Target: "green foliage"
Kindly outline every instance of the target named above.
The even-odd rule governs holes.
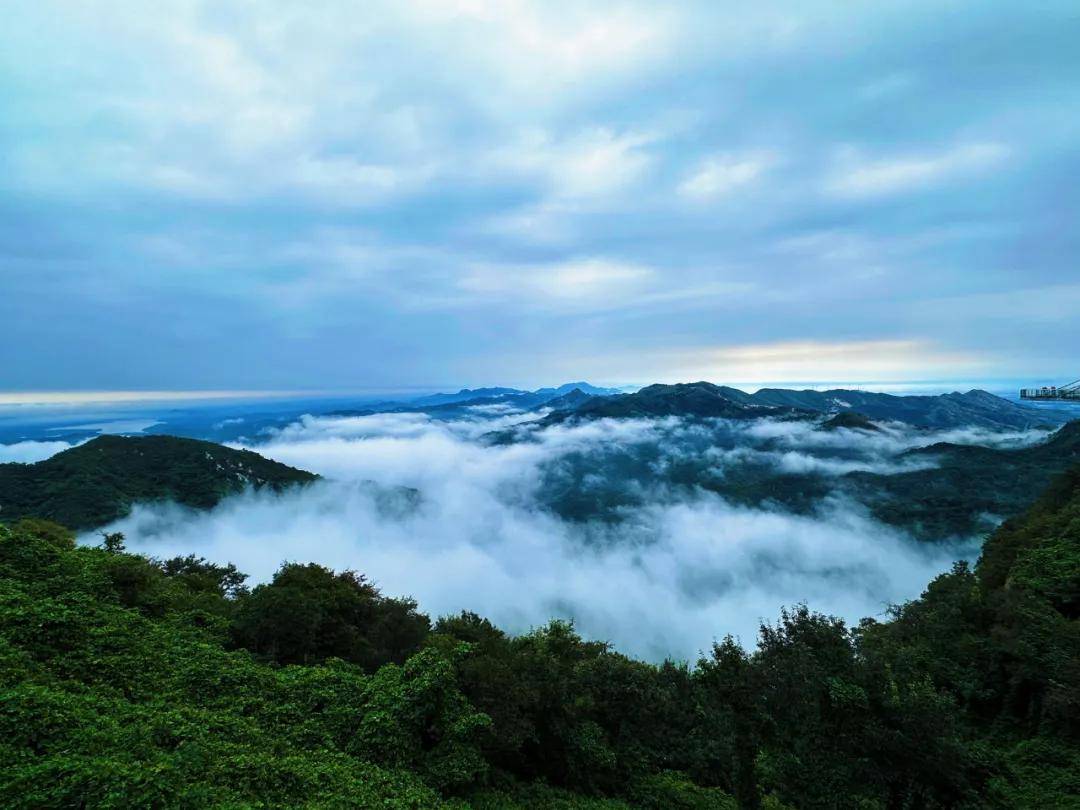
[[[483,791],[471,797],[470,806],[476,810],[629,810],[632,806],[621,800],[615,799],[590,797],[549,786],[541,782],[521,785],[508,790]]]
[[[662,772],[641,778],[634,782],[629,792],[629,798],[635,806],[652,810],[737,810],[739,804],[736,798],[715,788],[700,787],[683,774],[675,772]]]
[[[188,621],[185,574],[137,557],[72,546],[61,531],[35,523],[0,529],[0,764],[0,796],[5,807],[90,807],[317,806],[428,808],[440,806],[437,788],[479,772],[468,765],[481,760],[469,740],[486,723],[455,690],[453,664],[432,651],[416,665],[415,678],[397,666],[372,678],[347,663],[301,669],[321,688],[299,689],[293,668],[275,669],[255,661],[247,651],[228,652],[213,633]],[[389,718],[396,734],[389,743],[373,731],[381,716]],[[386,755],[385,748],[416,752],[407,758]]]
[[[363,576],[350,571],[336,573],[319,565],[287,563],[282,566],[269,584],[258,586],[241,604],[234,623],[234,637],[237,644],[281,664],[301,664],[316,663],[335,657],[356,663],[372,671],[387,662],[401,663],[418,648],[428,634],[430,623],[426,616],[417,612],[414,600],[383,597]]]
[[[481,617],[468,613],[438,621],[431,644],[444,646],[447,638],[470,643],[473,652],[458,663],[461,688],[477,708],[492,718],[493,727],[482,748],[493,766],[516,780],[542,779],[549,784],[582,792],[616,794],[639,775],[669,768],[691,768],[701,735],[695,735],[695,724],[699,718],[691,673],[684,667],[647,665],[610,651],[606,644],[584,641],[568,623],[556,621],[515,639],[507,636]]]
[[[1063,808],[1080,806],[1080,471],[1067,475],[1023,518],[1009,522],[990,538],[976,569],[962,563],[933,581],[920,598],[894,608],[886,621],[865,620],[855,629],[800,604],[763,627],[754,651],[725,638],[693,667],[668,662],[658,667],[630,659],[556,621],[514,638],[474,613],[442,618],[432,628],[411,600],[387,599],[361,575],[285,563],[271,582],[248,591],[237,569],[191,556],[159,561],[125,553],[120,538],[102,548],[76,547],[71,532],[38,519],[0,525],[0,805],[16,807],[350,807],[611,810],[630,808],[864,808]]]

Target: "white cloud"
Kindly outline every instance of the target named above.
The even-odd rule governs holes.
[[[47,459],[58,453],[76,446],[77,443],[70,443],[62,441],[22,441],[9,444],[0,444],[0,463],[16,462],[21,463],[33,463]]]
[[[682,196],[700,200],[711,199],[751,183],[758,179],[773,163],[775,158],[767,153],[748,155],[716,155],[706,159],[689,175],[679,184],[678,191]]]
[[[536,265],[484,266],[475,268],[462,278],[460,285],[463,290],[476,295],[509,298],[538,303],[542,306],[606,307],[631,297],[654,277],[654,271],[648,267],[596,258],[587,258],[559,263]]]
[[[583,374],[610,379],[644,379],[651,382],[675,382],[701,379],[732,383],[752,383],[845,381],[852,384],[957,377],[977,379],[994,365],[994,358],[989,355],[946,348],[925,340],[899,339],[895,340],[796,340],[721,346],[693,345],[600,354],[577,358],[577,369]]]
[[[156,402],[161,403],[212,400],[244,400],[280,397],[285,398],[321,393],[317,391],[279,390],[116,390],[106,391],[81,390],[77,391],[0,391],[0,406],[70,406],[105,403],[111,404]]]
[[[270,3],[218,16],[192,3],[167,3],[159,14],[135,14],[123,4],[64,13],[75,59],[63,62],[62,71],[93,54],[95,69],[113,76],[105,91],[90,93],[95,117],[123,124],[100,131],[88,130],[75,148],[17,144],[11,161],[21,179],[39,190],[128,186],[205,201],[247,201],[271,195],[304,194],[322,203],[350,206],[417,192],[433,177],[446,184],[470,176],[500,181],[507,166],[492,158],[504,152],[525,172],[530,164],[562,197],[588,196],[620,189],[647,164],[640,137],[590,123],[569,137],[548,119],[553,110],[606,87],[613,78],[640,74],[668,51],[674,11],[636,8],[628,4],[550,4],[520,0],[494,3],[423,0],[407,3],[374,3],[360,15],[350,3],[332,3],[318,15]],[[453,130],[464,123],[484,136],[453,144]],[[519,134],[551,128],[561,132],[540,139]],[[103,56],[96,51],[97,42],[113,43]],[[127,68],[131,63],[147,66],[136,75]]]
[[[625,71],[637,71],[668,48],[672,31],[673,11],[654,8],[639,10],[625,4],[603,5],[575,2],[554,4],[524,0],[417,0],[402,10],[420,24],[441,29],[445,37],[460,44],[467,59],[477,61],[489,68],[493,77],[536,101],[556,87],[566,90],[571,83],[592,81]]]
[[[567,137],[556,137],[547,131],[539,129],[525,131],[484,159],[477,171],[491,172],[491,161],[497,170],[540,182],[546,194],[562,204],[602,197],[623,191],[641,179],[653,160],[646,147],[658,138],[654,134],[635,132],[619,132],[607,127],[586,128]]]
[[[1060,93],[1031,101],[1022,87],[982,70],[995,92],[969,92],[969,69],[988,57],[963,31],[1005,20],[992,6],[965,9],[962,25],[939,31],[957,58],[938,63],[880,59],[881,14],[841,12],[835,5],[738,10],[707,3],[567,2],[324,2],[318,10],[274,1],[228,5],[172,0],[152,5],[110,1],[90,4],[29,3],[5,21],[0,40],[7,80],[0,99],[10,118],[0,169],[19,228],[5,248],[4,294],[28,341],[54,353],[74,344],[48,325],[109,319],[98,340],[134,346],[125,336],[142,335],[155,351],[129,352],[132,364],[99,362],[98,378],[76,357],[44,367],[26,354],[12,384],[50,384],[121,385],[128,380],[160,381],[154,363],[174,362],[178,385],[230,387],[230,373],[245,384],[347,385],[361,373],[381,384],[430,381],[434,369],[484,377],[550,362],[549,371],[639,380],[673,377],[664,346],[699,346],[726,333],[774,337],[872,335],[882,328],[997,349],[992,323],[964,298],[1069,278],[1069,230],[1044,212],[1067,216],[1068,204],[1015,206],[1007,188],[1026,188],[1032,200],[1059,201],[1073,119]],[[654,277],[558,278],[549,285],[491,279],[487,268],[555,264],[598,256],[655,270]],[[1028,337],[1013,367],[1025,371],[1058,339],[1071,310],[1058,299],[1020,315]],[[476,306],[474,324],[505,325],[504,300],[533,296],[537,320],[512,324],[497,345],[452,316],[421,319],[417,313]],[[712,282],[756,284],[752,295],[709,295],[701,306],[723,306],[723,328],[702,313],[678,320],[657,305],[669,292],[685,311]],[[230,345],[241,371],[200,366],[195,345],[242,322],[251,326]],[[940,184],[945,195],[920,197],[921,216],[887,206],[852,206],[849,202]],[[896,6],[896,50],[913,53],[932,13]],[[913,228],[970,226],[975,219],[985,233],[955,242],[903,247]],[[387,346],[425,348],[406,360],[340,352],[377,326]],[[816,228],[851,235],[806,254],[777,254],[788,237]],[[600,307],[610,315],[561,330],[539,308]],[[160,329],[157,305],[199,314],[180,331]],[[1051,58],[1034,67],[1032,83],[1054,87],[1062,66]],[[172,257],[132,255],[128,246],[158,235]],[[301,336],[320,357],[341,356],[337,371],[290,350]],[[722,217],[708,217],[709,202],[751,194],[760,205],[726,205]],[[107,306],[74,308],[67,319],[40,317],[49,306],[73,307],[82,295]],[[959,302],[946,317],[930,317],[923,303],[947,295]],[[980,172],[977,205],[948,192]],[[323,239],[328,230],[356,228],[362,239]],[[842,142],[864,150],[823,161]],[[600,354],[626,348],[617,372]],[[209,249],[184,258],[200,230]],[[50,237],[49,220],[67,222],[63,239]],[[592,370],[573,367],[581,355],[597,357]],[[831,321],[820,314],[827,305],[844,312]],[[259,351],[275,354],[276,368],[259,361]],[[1031,267],[1003,266],[1022,254]],[[997,67],[1024,57],[1015,48]],[[1031,15],[1032,29],[1055,24]],[[784,168],[770,169],[771,148]]]
[[[889,194],[931,186],[953,179],[977,173],[999,164],[1009,155],[1009,149],[1004,144],[987,142],[964,144],[937,154],[910,155],[875,161],[865,161],[850,155],[841,161],[843,165],[826,181],[826,190],[835,195],[843,197],[865,197]]]
[[[751,643],[760,619],[773,619],[781,606],[801,600],[851,620],[881,612],[889,601],[912,597],[959,552],[956,548],[917,544],[838,500],[814,517],[735,507],[703,492],[676,498],[649,495],[615,524],[571,524],[550,512],[537,494],[546,473],[573,457],[595,458],[597,472],[604,475],[606,459],[649,443],[678,454],[683,441],[709,441],[709,427],[683,425],[677,420],[603,420],[575,427],[554,427],[518,444],[488,446],[476,440],[489,429],[510,424],[520,416],[440,422],[418,414],[381,414],[355,418],[305,418],[254,449],[270,457],[327,475],[331,480],[286,495],[250,494],[226,500],[212,511],[199,513],[162,506],[142,507],[112,527],[126,532],[130,548],[161,556],[191,552],[236,563],[258,581],[266,581],[282,560],[306,560],[366,572],[389,594],[410,594],[434,615],[473,609],[512,631],[524,631],[554,616],[572,617],[587,636],[612,641],[621,650],[655,659],[668,655],[691,657],[728,631]],[[387,486],[418,489],[419,506],[408,509]],[[791,435],[791,447],[812,445],[809,431]],[[747,441],[776,443],[776,429],[766,437],[744,436]],[[840,431],[828,441],[853,441]],[[783,463],[798,464],[791,450]]]
[[[422,167],[414,167],[410,169],[392,165],[366,163],[350,157],[320,157],[305,155],[297,160],[281,179],[285,191],[291,187],[301,191],[312,192],[318,197],[348,203],[377,201],[392,193],[404,190],[407,185],[411,191],[421,183],[428,172]]]

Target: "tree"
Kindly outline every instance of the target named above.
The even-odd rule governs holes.
[[[730,635],[721,642],[713,645],[711,658],[699,661],[699,681],[704,684],[710,695],[728,715],[733,729],[733,746],[731,752],[731,785],[739,807],[745,810],[757,810],[761,805],[756,769],[756,762],[759,750],[762,719],[761,694],[754,663],[743,649]]]
[[[234,643],[281,664],[312,664],[334,657],[357,663],[371,672],[387,662],[400,663],[419,647],[429,631],[429,618],[418,612],[414,600],[385,598],[366,578],[352,571],[337,573],[316,564],[282,564],[271,583],[258,586],[240,602],[233,629]]]
[[[125,551],[125,535],[121,532],[113,532],[111,533],[101,532],[102,539],[101,547],[109,553],[118,554]]]
[[[243,585],[249,576],[238,571],[234,564],[219,565],[208,561],[204,558],[192,554],[185,556],[179,556],[160,562],[159,567],[166,576],[182,580],[193,590],[203,590],[215,592],[225,597],[234,599],[247,593],[247,588]]]

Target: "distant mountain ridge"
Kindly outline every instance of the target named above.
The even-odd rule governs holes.
[[[473,389],[461,389],[455,393],[438,393],[407,400],[403,403],[418,406],[430,406],[454,404],[472,400],[501,398],[512,395],[519,395],[529,393],[519,389],[503,387],[488,387]]]
[[[855,413],[875,421],[898,421],[925,428],[981,427],[995,429],[1021,429],[1062,424],[1077,415],[1018,404],[981,390],[934,395],[907,396],[843,389],[825,391],[776,389],[764,389],[752,394],[730,387],[704,382],[649,385],[635,393],[612,396],[586,402],[571,412],[560,412],[546,417],[549,424],[575,419],[677,416],[746,419],[764,416],[801,417]]]
[[[210,508],[227,496],[249,488],[281,490],[289,486],[314,482],[317,475],[268,459],[248,450],[239,450],[206,441],[168,436],[103,436],[34,464],[0,463],[0,521],[6,522],[29,516],[50,519],[74,529],[86,529],[107,524],[128,514],[136,502],[169,500],[195,508]]]
[[[608,396],[624,393],[618,389],[597,387],[582,381],[563,384],[557,387],[540,388],[533,391],[503,387],[494,387],[471,389],[462,389],[455,393],[438,393],[406,401],[405,405],[420,407],[496,401],[507,400],[516,403],[529,403],[542,404],[546,401],[560,397],[577,390],[592,396]]]
[[[1021,429],[1045,425],[1057,425],[1069,420],[1070,415],[1019,404],[979,389],[935,395],[898,395],[847,389],[835,389],[826,391],[775,389],[761,389],[748,398],[751,403],[777,406],[781,405],[830,414],[856,411],[873,420],[899,421],[926,428],[945,428],[967,426]]]
[[[541,388],[533,391],[502,387],[462,389],[455,393],[440,393],[409,400],[380,403],[361,409],[337,410],[328,415],[341,416],[358,416],[390,412],[424,412],[442,416],[463,414],[472,408],[502,405],[523,411],[546,407],[553,403],[560,408],[583,404],[586,399],[614,396],[624,393],[618,389],[597,387],[585,382],[573,382],[554,387]]]

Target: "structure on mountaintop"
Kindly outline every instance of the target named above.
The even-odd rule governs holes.
[[[1025,388],[1020,390],[1020,398],[1030,400],[1073,400],[1080,401],[1080,379],[1063,386],[1045,386],[1038,388]]]

